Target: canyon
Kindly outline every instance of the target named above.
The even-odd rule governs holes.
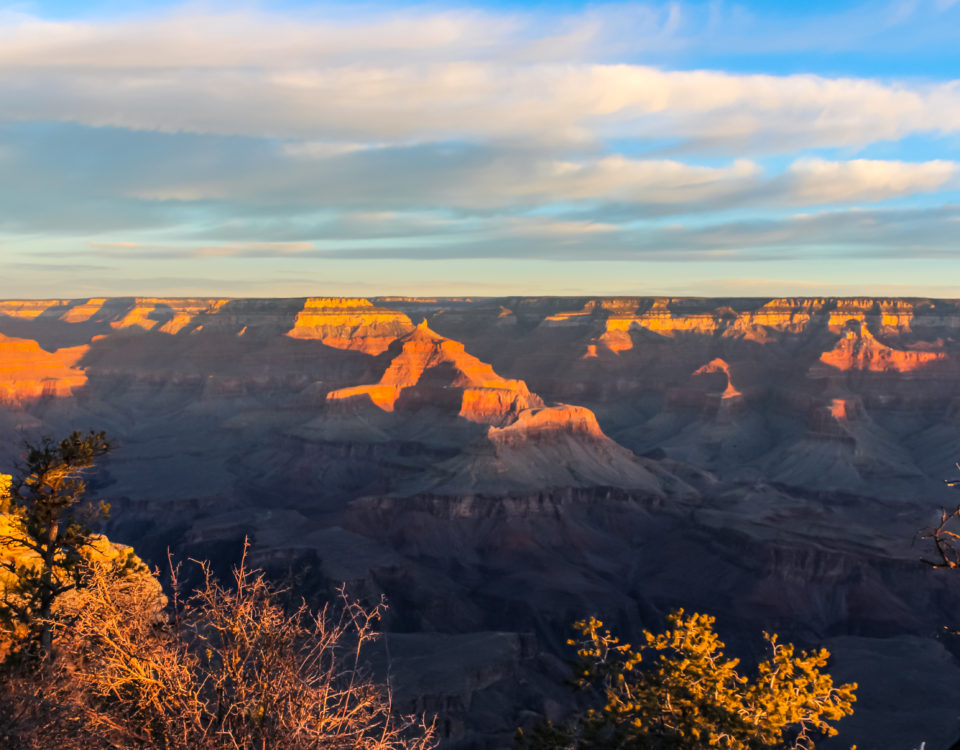
[[[960,499],[945,483],[960,456],[960,301],[935,299],[451,298],[165,299],[115,298],[0,301],[0,473],[11,473],[24,442],[86,429],[106,430],[117,443],[91,484],[114,510],[103,532],[153,564],[164,565],[168,548],[179,558],[209,559],[227,572],[249,536],[253,561],[319,603],[342,581],[359,597],[386,596],[391,606],[376,667],[389,673],[402,706],[437,713],[448,748],[507,748],[516,727],[542,716],[561,718],[570,705],[565,644],[572,621],[594,614],[626,636],[661,626],[665,613],[677,607],[715,614],[722,639],[748,665],[761,655],[763,629],[808,648],[823,644],[832,651],[831,674],[861,684],[856,712],[823,748],[945,748],[960,735],[960,645],[943,628],[960,626],[960,577],[925,565],[917,533]]]

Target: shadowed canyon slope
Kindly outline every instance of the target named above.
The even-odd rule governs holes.
[[[107,533],[157,563],[167,548],[229,566],[249,533],[258,564],[295,577],[305,594],[321,597],[342,579],[364,595],[386,594],[391,602],[389,649],[402,701],[440,713],[451,744],[480,748],[505,746],[516,724],[536,714],[563,715],[564,642],[572,620],[595,613],[625,633],[662,624],[663,613],[677,606],[716,614],[723,639],[748,662],[759,654],[762,628],[805,645],[824,643],[836,654],[832,672],[863,685],[856,716],[844,721],[836,747],[886,748],[944,747],[957,736],[960,676],[952,642],[935,638],[945,624],[960,625],[960,581],[924,567],[913,535],[956,497],[942,484],[960,453],[960,302],[943,300],[582,298],[420,299],[120,299],[0,301],[0,427],[5,465],[11,466],[23,439],[87,428],[104,429],[119,441],[96,485],[115,510]]]

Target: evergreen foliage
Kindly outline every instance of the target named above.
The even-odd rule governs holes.
[[[594,617],[574,624],[579,635],[568,643],[577,647],[576,687],[594,691],[600,705],[581,714],[566,724],[543,723],[527,736],[520,732],[519,747],[541,750],[572,748],[579,750],[699,750],[706,747],[728,750],[760,750],[764,748],[814,749],[814,739],[838,733],[832,723],[852,713],[856,684],[835,685],[830,675],[822,671],[830,655],[826,650],[799,651],[791,644],[781,644],[776,635],[764,634],[771,651],[752,678],[738,672],[738,660],[725,655],[711,616],[679,610],[668,615],[668,628],[662,633],[643,632],[639,649],[621,642]]]
[[[0,544],[11,554],[8,559],[0,560],[0,569],[7,571],[0,601],[0,628],[16,637],[16,656],[39,656],[49,652],[52,645],[55,604],[58,598],[82,585],[86,564],[85,554],[94,535],[89,525],[94,519],[107,515],[108,507],[102,503],[96,506],[82,504],[88,490],[82,475],[102,456],[110,450],[110,444],[103,432],[82,433],[78,431],[58,443],[46,437],[37,445],[28,445],[24,461],[5,493],[0,493],[0,512],[7,513],[8,531],[0,536]]]

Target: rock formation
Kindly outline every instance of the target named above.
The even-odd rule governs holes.
[[[77,365],[88,350],[87,346],[70,347],[50,352],[44,351],[34,340],[7,337],[0,334],[0,400],[9,403],[20,403],[45,397],[67,397],[87,382],[85,370]]]
[[[398,340],[399,350],[377,384],[355,386],[336,390],[326,394],[329,401],[366,396],[383,411],[393,411],[399,398],[406,392],[408,403],[449,403],[451,393],[459,402],[459,415],[471,421],[484,424],[500,424],[513,419],[520,410],[542,405],[542,401],[530,392],[523,381],[505,379],[496,374],[491,366],[466,352],[463,344],[443,337],[431,331],[425,319],[414,331]]]
[[[287,334],[291,338],[320,340],[327,346],[364,352],[376,356],[386,350],[393,341],[409,332],[414,327],[406,315],[388,309],[375,307],[366,299],[326,298],[309,298],[305,302],[302,310],[298,313],[294,326]]]
[[[960,302],[923,299],[832,299],[512,298],[489,299],[98,299],[0,302],[0,466],[16,459],[23,439],[94,427],[117,437],[119,447],[106,459],[99,493],[114,506],[108,537],[133,545],[150,562],[163,563],[168,545],[184,556],[209,557],[225,572],[249,534],[257,562],[300,577],[305,595],[323,599],[340,579],[368,595],[390,597],[391,656],[413,669],[402,700],[441,710],[452,742],[476,748],[507,744],[523,711],[563,715],[565,642],[571,620],[600,614],[621,632],[657,627],[664,612],[678,606],[715,613],[732,650],[749,657],[759,645],[744,634],[767,629],[806,646],[830,639],[845,676],[866,686],[851,733],[841,732],[842,747],[912,747],[920,738],[886,707],[899,695],[898,683],[869,663],[897,665],[904,653],[940,677],[923,696],[929,743],[952,733],[960,671],[930,634],[960,622],[960,582],[932,575],[919,561],[913,535],[956,497],[943,483],[960,451]],[[416,670],[459,647],[472,651],[426,678]]]
[[[877,372],[895,372],[902,373],[911,372],[931,362],[946,359],[946,353],[931,351],[901,350],[885,345],[878,341],[870,331],[866,322],[860,322],[858,326],[849,324],[859,318],[844,320],[845,333],[834,348],[821,354],[820,361],[840,370],[857,370]]]
[[[697,369],[693,375],[698,375],[712,373],[723,373],[726,377],[726,386],[721,396],[722,399],[728,399],[735,398],[743,394],[734,387],[729,365],[721,358],[716,358],[707,364]]]

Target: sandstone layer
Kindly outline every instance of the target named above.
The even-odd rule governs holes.
[[[373,306],[368,300],[344,298],[308,298],[298,315],[293,327],[286,335],[294,338],[319,340],[334,348],[355,350],[374,355],[384,352],[393,341],[409,332],[414,327],[406,315],[387,309]]]

